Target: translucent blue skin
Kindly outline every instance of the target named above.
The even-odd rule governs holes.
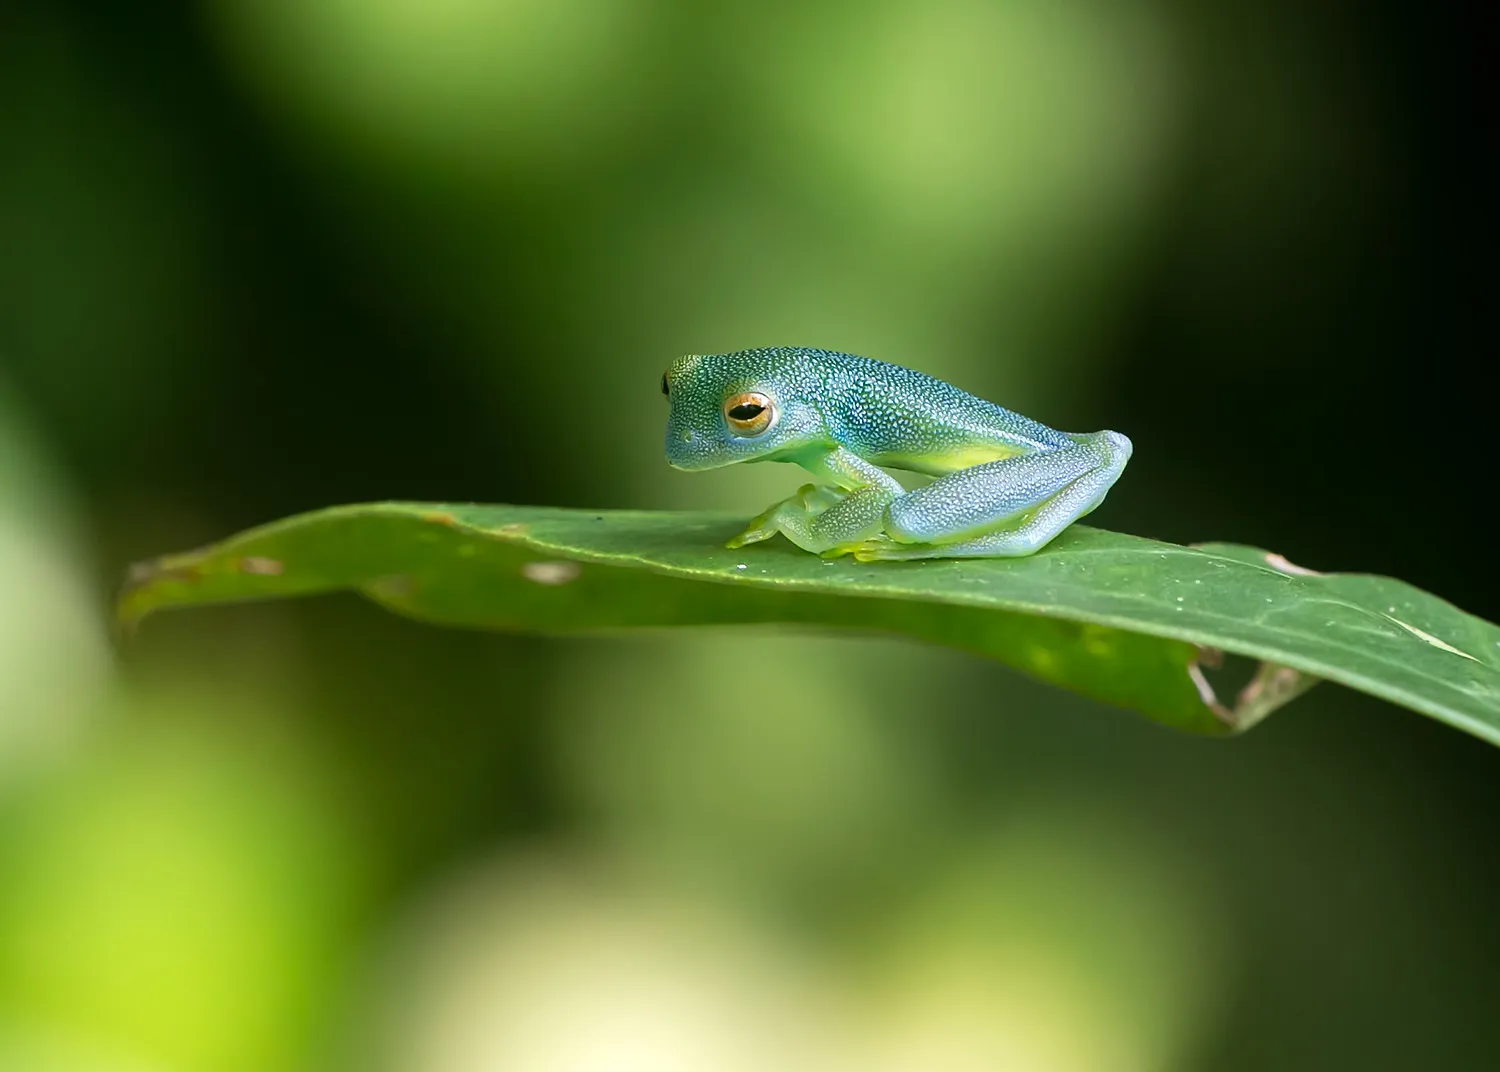
[[[674,361],[661,382],[671,404],[664,443],[668,463],[682,470],[706,470],[739,462],[782,461],[800,464],[819,480],[759,515],[729,546],[738,547],[782,534],[803,549],[827,556],[851,554],[859,560],[1023,556],[1039,550],[1069,525],[1097,507],[1123,470],[1133,449],[1127,437],[1113,431],[1079,434],[1058,431],[912,369],[851,355],[806,348],[778,347],[718,355],[689,355]],[[930,474],[938,479],[909,491],[882,467]]]

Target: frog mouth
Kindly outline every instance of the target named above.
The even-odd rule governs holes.
[[[700,471],[713,470],[741,463],[768,460],[769,453],[757,442],[692,431],[668,434],[665,452],[668,463],[674,468],[685,471]]]
[[[698,471],[717,468],[734,460],[717,456],[709,449],[711,440],[691,429],[680,430],[669,428],[666,437],[665,451],[668,463],[674,468],[685,471]]]

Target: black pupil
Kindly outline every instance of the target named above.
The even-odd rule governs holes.
[[[754,403],[742,403],[730,409],[727,414],[734,420],[742,422],[751,421],[763,412],[764,407]]]
[[[665,396],[669,396],[669,387],[666,373],[663,373],[661,381],[661,393]]]

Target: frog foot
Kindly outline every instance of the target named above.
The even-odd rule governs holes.
[[[780,530],[773,525],[769,525],[764,515],[755,520],[742,532],[730,539],[724,546],[729,549],[737,549],[753,543],[759,542],[769,539]]]
[[[809,518],[818,514],[843,497],[843,493],[834,488],[810,483],[804,485],[792,496],[773,505],[749,522],[746,528],[727,543],[726,548],[734,549],[769,539],[784,530],[784,522],[791,516]]]

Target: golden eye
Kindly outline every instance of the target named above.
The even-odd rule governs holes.
[[[768,430],[773,422],[775,411],[772,401],[765,395],[755,392],[747,392],[732,396],[724,402],[724,416],[729,429],[737,435],[747,437],[758,436]]]

